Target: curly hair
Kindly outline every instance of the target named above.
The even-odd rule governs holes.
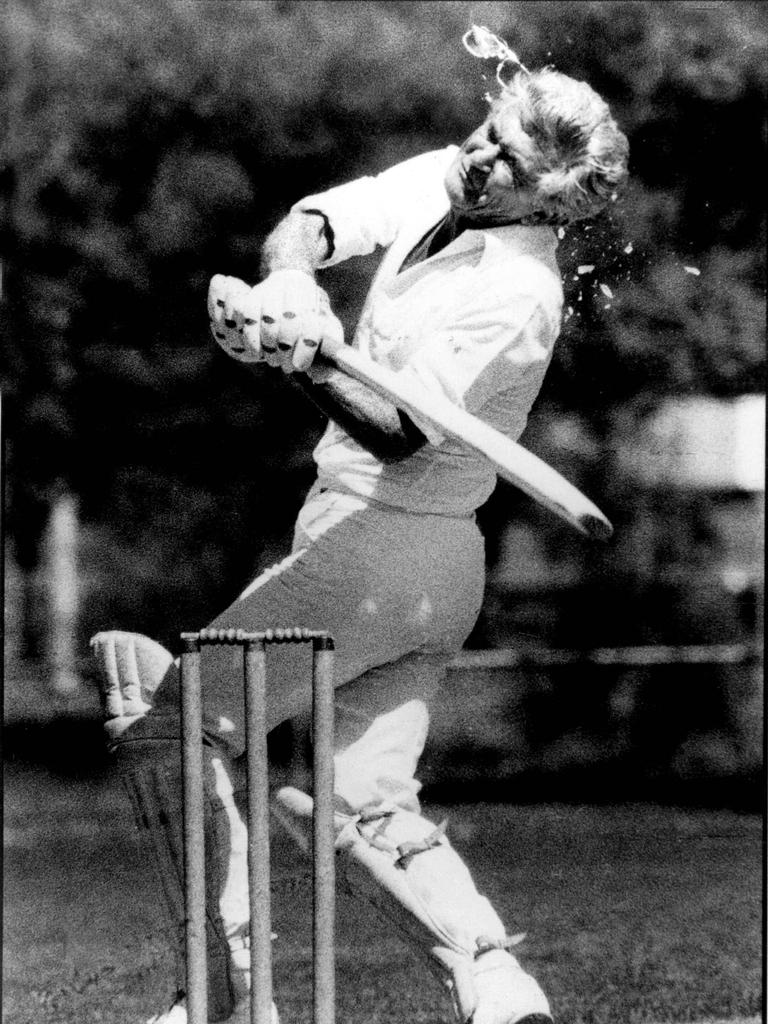
[[[535,72],[519,71],[492,103],[491,114],[499,114],[505,118],[505,134],[513,134],[520,173],[526,184],[534,189],[539,210],[533,217],[538,223],[563,224],[593,216],[605,207],[626,181],[629,146],[605,102],[588,84],[551,69],[546,68]]]

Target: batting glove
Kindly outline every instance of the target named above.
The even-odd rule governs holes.
[[[299,270],[286,269],[273,272],[264,281],[252,288],[237,278],[217,275],[211,279],[208,297],[208,310],[212,334],[215,340],[228,355],[242,362],[253,363],[264,362],[288,373],[309,371],[322,345],[326,347],[326,353],[343,343],[343,328],[331,311],[328,296],[316,283],[311,275]],[[320,378],[324,373],[319,365],[310,375]]]

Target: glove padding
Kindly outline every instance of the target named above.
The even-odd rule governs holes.
[[[121,631],[105,631],[95,635],[90,642],[99,670],[99,686],[106,732],[110,740],[115,740],[139,720],[144,719],[150,709],[158,702],[155,695],[162,683],[169,679],[174,660],[172,654],[161,645],[143,635]],[[169,706],[163,710],[178,720],[178,686],[175,678],[172,686],[166,685],[160,692],[161,702]],[[166,724],[167,715],[158,714],[152,717],[153,729],[157,726],[162,737],[174,729]]]
[[[314,362],[321,349],[326,356],[343,343],[343,328],[332,312],[327,294],[316,283],[311,275],[299,270],[286,269],[273,272],[264,281],[252,288],[237,278],[217,275],[211,279],[208,296],[208,311],[213,338],[227,354],[238,361],[249,363],[264,362],[273,367],[280,367],[285,373],[308,372],[315,379],[323,379],[329,368]]]

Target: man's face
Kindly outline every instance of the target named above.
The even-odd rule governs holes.
[[[445,185],[454,212],[465,220],[482,226],[501,225],[513,222],[534,212],[535,208],[533,191],[526,183],[521,162],[525,155],[517,112],[513,104],[495,105],[485,122],[467,138],[446,174]]]

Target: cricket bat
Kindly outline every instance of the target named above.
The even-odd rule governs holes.
[[[331,352],[323,351],[323,355],[344,372],[360,381],[390,400],[399,408],[428,420],[442,433],[468,445],[485,456],[495,468],[497,474],[514,485],[590,538],[606,541],[613,533],[613,526],[599,508],[548,464],[497,430],[459,407],[443,396],[430,393],[413,380],[402,379],[398,374],[376,363],[357,350],[346,345]]]

